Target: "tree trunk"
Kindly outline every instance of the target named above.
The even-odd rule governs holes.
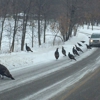
[[[21,51],[25,50],[24,49],[25,38],[26,34],[26,30],[27,20],[25,20],[25,16],[24,14],[23,25],[22,33],[21,46]]]
[[[34,38],[34,27],[32,25],[32,46],[33,48]]]
[[[44,26],[44,42],[43,40],[44,44],[46,41],[46,37],[45,39],[46,35],[46,19],[45,17]]]
[[[69,35],[65,34],[67,35],[66,40],[67,41],[72,34],[72,30],[74,25],[74,19],[75,21],[74,17],[75,13],[75,8],[72,4],[72,8],[70,9],[72,9],[70,13],[70,22],[68,34]]]
[[[0,37],[0,51],[1,49],[1,44],[2,40],[3,28],[5,20],[5,16],[2,21],[2,25]]]
[[[28,7],[29,8],[25,9],[24,10],[23,23],[22,35],[21,46],[21,51],[25,50],[24,49],[25,38],[26,34],[26,30],[28,19],[29,12],[31,7],[31,4],[32,0],[30,0],[29,3]]]
[[[41,35],[40,35],[40,11],[39,11],[39,13],[38,13],[38,44],[39,44],[39,47],[41,45],[41,39],[40,38],[41,38]],[[40,10],[40,9],[39,9]]]
[[[14,30],[12,43],[10,50],[12,52],[14,52],[14,50],[15,38],[17,31],[18,22],[18,18],[17,13],[14,18],[15,19]]]
[[[14,32],[13,37],[12,44],[10,50],[12,53],[14,50],[14,49],[15,37],[16,32]]]

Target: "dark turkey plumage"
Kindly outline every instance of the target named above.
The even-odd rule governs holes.
[[[85,43],[85,41],[82,41],[80,42]]]
[[[80,46],[83,46],[79,43],[76,43]]]
[[[72,61],[72,59],[76,61],[75,57],[73,56],[75,55],[70,54],[70,53],[69,51],[68,56]]]
[[[1,74],[4,79],[4,75],[5,76],[12,79],[13,81],[14,79],[12,75],[11,75],[9,71],[4,65],[0,64],[0,76]]]
[[[34,52],[30,49],[29,45],[28,47],[26,42],[26,50],[29,51]]]
[[[65,57],[66,55],[66,51],[62,45],[62,53]]]
[[[86,45],[87,49],[91,49],[91,46],[87,44]]]
[[[81,48],[80,48],[75,45],[77,51],[79,51],[83,52]]]
[[[74,55],[78,55],[79,57],[79,54],[75,48],[73,47],[72,51]]]
[[[59,55],[58,48],[57,48],[54,54],[55,58],[58,59],[59,57]]]

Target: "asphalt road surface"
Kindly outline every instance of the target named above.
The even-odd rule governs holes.
[[[12,81],[7,79],[3,80],[0,80],[0,88],[4,87],[3,88],[0,92],[0,100],[25,100],[24,98],[26,98],[31,95],[33,95],[33,98],[27,100],[43,100],[43,97],[45,97],[46,96],[47,88],[69,77],[69,76],[76,75],[78,72],[78,76],[76,77],[73,76],[73,80],[79,76],[80,76],[82,72],[94,66],[95,66],[96,60],[100,55],[100,52],[98,48],[97,51],[93,53],[93,54],[82,60],[72,64],[73,65],[66,66],[66,63],[69,63],[65,58],[61,60],[55,61],[51,63],[44,64],[37,66],[37,69],[33,71],[31,67],[27,69],[28,68],[21,70],[23,71],[16,71],[16,73],[13,73],[14,77],[17,80]],[[91,73],[91,72],[86,76],[78,82],[70,86],[60,93],[55,94],[52,98],[48,99],[44,99],[45,100],[98,100],[100,94],[99,87],[99,75],[100,77],[99,71],[100,73],[99,68],[98,69]],[[55,67],[56,68],[60,66],[64,67],[60,69],[55,71],[53,71]],[[43,95],[40,94],[39,91],[43,91]],[[40,70],[39,66],[43,66],[42,70],[41,68]],[[35,76],[36,76],[37,74],[37,78],[31,78]],[[35,98],[34,94],[37,94],[36,98]],[[43,75],[43,74],[47,72],[47,74],[45,75]],[[51,95],[50,94],[49,95],[50,90],[47,96]],[[27,79],[31,79],[27,81],[26,81]],[[51,71],[53,72],[49,73]],[[38,75],[39,73],[40,75],[40,76]],[[52,91],[50,92],[55,92],[53,91]],[[40,99],[37,98],[41,97],[40,98]],[[11,87],[10,85],[11,83]],[[4,88],[5,87],[7,88]]]
[[[73,87],[69,87],[69,92],[68,90],[62,91],[64,92],[58,95],[53,98],[49,99],[52,100],[100,100],[100,68],[99,68],[97,69],[93,72],[87,75],[78,82],[79,83],[74,84],[74,86]]]

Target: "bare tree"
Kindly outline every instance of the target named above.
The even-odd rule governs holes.
[[[2,36],[4,28],[4,24],[6,17],[7,13],[10,0],[6,0],[4,3],[4,0],[0,0],[0,10],[1,8],[0,14],[2,17],[1,26],[0,39],[0,51],[1,49]]]
[[[67,14],[61,14],[63,15],[59,16],[58,21],[59,25],[59,29],[63,38],[63,41],[66,41],[66,33],[68,32],[69,22],[69,18],[65,15]]]
[[[31,4],[32,0],[27,0],[29,1],[25,0],[24,1],[22,0],[22,2],[23,4],[26,3],[27,5],[28,6],[23,5],[23,20],[22,26],[23,24],[22,33],[21,46],[21,47],[22,52],[24,50],[24,46],[26,33],[26,29],[28,20],[29,14],[31,8]]]
[[[43,43],[47,42],[46,41],[46,33],[47,23],[49,15],[51,9],[51,5],[50,2],[52,1],[48,0],[45,0],[43,5],[42,6],[42,13],[44,21],[44,32]]]
[[[18,27],[18,23],[19,19],[18,15],[19,5],[18,7],[19,3],[19,0],[16,1],[16,0],[12,2],[12,6],[13,10],[12,11],[14,15],[13,14],[14,22],[13,35],[12,42],[10,50],[12,53],[14,51],[15,41],[15,37],[17,33]]]
[[[41,26],[40,23],[42,14],[41,16],[42,6],[42,4],[43,0],[36,0],[35,3],[36,8],[35,6],[36,10],[36,11],[38,23],[38,41],[39,47],[41,44],[41,31],[40,30]]]

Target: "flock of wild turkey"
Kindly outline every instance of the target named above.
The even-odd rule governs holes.
[[[9,71],[4,65],[0,64],[0,74],[2,77],[3,79],[4,77],[5,76],[12,79],[13,81],[14,79],[12,75],[11,75]],[[70,59],[76,60],[75,57],[75,55],[78,55],[79,57],[79,53],[77,52],[84,52],[80,49],[82,48],[79,48],[76,44],[75,47],[72,48],[72,50],[73,54],[72,55],[69,51],[68,56]],[[58,48],[57,48],[54,54],[56,59],[60,58],[59,57],[59,53]],[[66,55],[66,51],[62,45],[62,53],[65,57]],[[29,51],[33,52],[29,46],[28,47],[26,42],[26,49],[29,53]],[[90,46],[86,44],[87,48],[87,49],[91,49],[91,47]],[[83,46],[79,43],[76,43],[80,46]],[[81,41],[83,43],[86,41]]]
[[[72,50],[73,54],[72,55],[69,51],[68,53],[68,57],[72,60],[72,59],[76,61],[75,55],[76,57],[76,55],[79,56],[79,52],[82,52],[83,53],[82,49],[76,45],[72,48]],[[54,54],[55,58],[58,59],[59,57],[59,53],[58,49],[60,48],[57,48]],[[62,53],[65,57],[66,55],[66,51],[62,45]],[[86,45],[87,49],[91,49],[91,45],[90,47],[87,43]],[[80,43],[76,43],[80,46],[82,46],[82,44]],[[83,43],[85,43],[85,41],[80,41]]]

